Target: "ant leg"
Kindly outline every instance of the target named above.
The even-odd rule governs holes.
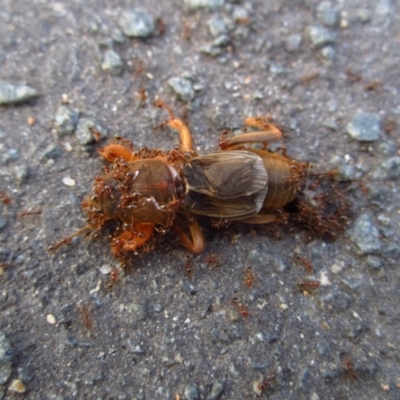
[[[154,229],[154,224],[149,224],[140,223],[135,225],[131,228],[124,231],[119,235],[115,237],[113,237],[110,245],[112,250],[113,254],[117,256],[122,255],[126,252],[131,251],[135,251],[146,243],[151,237],[153,233]]]
[[[203,251],[205,246],[203,234],[199,225],[195,217],[190,217],[194,219],[189,225],[190,238],[180,225],[175,224],[173,228],[175,232],[180,239],[183,246],[187,248],[190,251],[194,253],[199,253]]]
[[[280,140],[282,136],[281,131],[266,118],[258,117],[250,117],[245,120],[245,125],[259,128],[261,131],[250,132],[248,133],[243,133],[228,139],[222,138],[220,142],[220,149],[223,150],[231,149],[235,147],[240,145],[244,145],[250,143],[266,143],[272,141]]]
[[[178,131],[179,133],[182,151],[187,152],[192,151],[193,147],[193,142],[189,128],[187,127],[181,119],[175,117],[173,112],[171,108],[159,98],[156,98],[154,105],[160,108],[165,108],[168,112],[171,118],[167,122],[170,127]]]

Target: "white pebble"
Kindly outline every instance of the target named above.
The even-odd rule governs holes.
[[[46,318],[48,323],[52,325],[55,325],[56,323],[57,322],[55,317],[53,316],[55,315],[49,314],[48,314]]]
[[[75,180],[69,177],[64,177],[62,180],[62,183],[63,181],[64,185],[69,186],[75,186],[76,182]]]

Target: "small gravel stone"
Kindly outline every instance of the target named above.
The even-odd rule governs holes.
[[[379,237],[379,232],[377,228],[373,225],[372,217],[368,214],[361,214],[355,221],[352,227],[349,232],[350,239],[358,248],[357,252],[362,255],[378,252],[381,250],[381,245]]]
[[[106,136],[106,131],[92,119],[85,117],[79,119],[75,131],[75,136],[79,139],[80,144],[85,145],[98,141],[102,138]],[[95,138],[93,134],[90,130],[89,127],[92,127],[100,133],[100,138]]]
[[[386,160],[372,172],[372,178],[379,180],[394,180],[400,177],[400,156],[395,156]]]
[[[336,53],[334,47],[332,46],[324,46],[320,51],[321,56],[327,60],[333,60],[335,56]]]
[[[368,257],[367,255],[366,263],[371,269],[376,270],[380,269],[382,265],[382,262],[380,258],[376,256],[370,255]]]
[[[233,11],[232,16],[232,17],[235,22],[241,23],[242,22],[249,21],[250,17],[250,15],[249,11],[246,7],[240,6],[236,6]]]
[[[227,28],[225,23],[222,17],[218,16],[214,16],[209,19],[207,23],[210,34],[215,38],[221,35],[223,35],[227,34]]]
[[[134,9],[126,10],[122,12],[118,22],[124,34],[129,37],[134,37],[147,38],[155,33],[155,20],[153,16],[148,12],[138,8]]]
[[[55,118],[55,125],[59,136],[63,136],[65,135],[72,134],[78,121],[79,117],[79,112],[76,110],[72,110],[65,106],[60,106],[57,111]]]
[[[104,265],[100,268],[100,273],[106,275],[111,273],[112,267],[110,265],[106,264]]]
[[[20,164],[22,165],[17,165],[14,170],[14,174],[17,181],[21,184],[26,183],[30,175],[30,171],[28,166],[24,164]]]
[[[137,354],[143,354],[144,352],[143,348],[139,345],[138,346],[137,342],[132,339],[129,339],[127,342],[129,350],[134,353]]]
[[[285,42],[285,47],[286,51],[290,52],[295,52],[299,50],[302,40],[302,39],[301,35],[295,34],[293,34],[288,36]]]
[[[185,279],[181,281],[181,285],[184,290],[189,294],[194,295],[196,292],[195,287],[186,279]]]
[[[230,39],[229,35],[222,35],[218,37],[213,41],[213,46],[220,47],[226,46],[230,43]]]
[[[368,9],[362,8],[358,10],[357,9],[356,16],[359,21],[363,23],[367,23],[371,21],[371,13]]]
[[[10,376],[12,371],[11,363],[0,363],[0,385],[2,385],[6,383]]]
[[[6,337],[4,333],[0,331],[0,385],[5,384],[9,378],[11,374],[12,369],[11,365],[12,359],[12,350],[9,341]]]
[[[195,400],[199,399],[199,391],[197,385],[193,383],[189,384],[185,387],[183,395],[184,400]]]
[[[9,387],[8,386],[8,391],[13,392],[20,393],[24,393],[26,389],[24,383],[19,379],[14,379],[11,383]]]
[[[213,45],[214,44],[206,44],[199,49],[201,53],[205,54],[212,57],[218,57],[222,52],[221,48],[218,47]]]
[[[379,115],[374,113],[358,112],[353,118],[351,122],[347,125],[346,130],[349,135],[354,139],[358,141],[374,141],[378,139],[380,135],[381,127],[381,119]]]
[[[69,177],[64,177],[62,180],[62,181],[64,185],[72,187],[76,185],[76,181],[73,179]]]
[[[225,2],[224,0],[184,0],[185,5],[191,10],[197,10],[202,8],[209,9],[215,9],[223,6]]]
[[[120,57],[116,52],[111,49],[109,49],[104,52],[101,66],[102,70],[111,74],[112,75],[120,75],[122,71],[122,65],[123,67],[122,61]]]
[[[191,100],[195,97],[195,93],[192,86],[192,83],[188,80],[184,78],[177,77],[173,77],[168,80],[169,87],[170,86],[171,87],[177,96],[181,99],[185,101],[189,101]]]
[[[46,317],[47,322],[52,325],[55,325],[57,322],[55,317],[53,316],[55,315],[50,314],[49,313]]]
[[[335,156],[328,162],[327,166],[328,170],[330,169],[334,169],[338,170],[338,172],[335,176],[335,180],[341,182],[347,182],[353,180],[355,177],[355,169],[353,165],[349,164],[347,164],[345,160],[339,156]]]
[[[34,89],[28,86],[24,85],[15,85],[1,79],[0,80],[0,105],[15,104],[24,102],[30,100],[39,96],[39,93]]]
[[[132,321],[135,322],[145,320],[147,317],[147,311],[144,305],[137,303],[131,303],[126,305],[126,308],[131,315],[132,317]]]
[[[327,26],[333,26],[337,24],[338,20],[338,14],[334,7],[333,7],[331,3],[327,2],[324,1],[319,4],[316,9],[317,19],[323,24]]]
[[[13,148],[9,149],[2,149],[2,151],[0,153],[0,164],[5,165],[6,165],[10,162],[16,161],[19,158],[20,154],[18,150]]]
[[[223,391],[223,384],[219,381],[214,381],[212,385],[210,393],[207,396],[206,400],[216,400],[222,395]]]
[[[59,148],[54,144],[50,144],[42,151],[41,152],[39,156],[39,159],[43,161],[43,160],[54,159],[60,156],[61,152]]]
[[[335,41],[335,36],[332,32],[327,29],[323,27],[313,26],[307,28],[307,32],[310,40],[314,48],[319,48],[324,46],[328,44],[333,44]]]

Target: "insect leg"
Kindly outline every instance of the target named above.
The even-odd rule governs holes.
[[[190,237],[179,224],[175,224],[173,228],[175,232],[180,239],[183,246],[187,248],[190,251],[194,253],[201,253],[204,249],[204,239],[203,234],[199,225],[195,217],[191,217],[192,221],[188,226],[190,234]]]
[[[220,143],[220,149],[225,150],[233,148],[239,145],[244,145],[250,143],[266,143],[271,141],[275,141],[281,139],[282,134],[280,130],[265,118],[257,117],[250,117],[245,120],[245,125],[259,128],[262,131],[257,131],[253,132],[243,133],[228,139],[223,138]]]
[[[193,142],[189,128],[188,128],[180,118],[176,118],[171,108],[165,103],[161,99],[157,98],[154,103],[157,107],[161,108],[165,108],[168,112],[171,118],[167,121],[170,127],[178,131],[180,136],[181,148],[184,152],[190,152],[193,148]]]
[[[278,216],[278,214],[257,214],[253,216],[249,217],[245,219],[241,219],[240,222],[242,222],[252,224],[265,224],[275,222],[281,220],[286,217],[285,216],[284,214],[283,216],[281,212]]]
[[[118,257],[129,251],[134,251],[144,245],[151,237],[153,233],[154,229],[154,225],[150,224],[138,223],[131,228],[123,231],[121,234],[113,238],[111,242],[111,248],[113,253]]]
[[[128,162],[135,161],[137,158],[129,149],[119,144],[110,144],[101,149],[98,150],[99,153],[103,158],[112,163],[115,162],[116,159],[121,158]]]

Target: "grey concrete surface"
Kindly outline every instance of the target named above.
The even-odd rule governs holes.
[[[399,236],[400,211],[399,176],[400,3],[395,0],[330,1],[321,6],[317,0],[191,1],[187,0],[91,1],[0,0],[0,79],[17,87],[3,86],[12,104],[0,105],[0,330],[2,339],[0,350],[0,398],[61,399],[250,399],[260,397],[275,399],[400,399]],[[134,268],[126,273],[120,271],[112,290],[106,288],[118,263],[110,253],[106,237],[93,240],[78,238],[52,255],[46,249],[86,224],[79,200],[90,193],[94,176],[101,171],[102,163],[87,135],[74,133],[80,117],[94,122],[109,139],[116,134],[129,138],[135,145],[171,149],[177,142],[177,134],[167,129],[153,130],[167,115],[151,105],[156,94],[169,103],[178,115],[187,114],[197,149],[203,154],[217,149],[221,128],[241,128],[244,117],[269,114],[284,128],[286,149],[293,158],[310,161],[322,169],[338,163],[344,178],[354,180],[349,194],[354,214],[352,225],[333,243],[319,238],[308,243],[305,232],[292,232],[273,224],[265,229],[236,225],[230,230],[215,230],[204,222],[207,250],[191,259],[192,277],[185,275],[186,251],[177,244],[163,245],[133,260]],[[294,255],[309,259],[322,286],[310,296],[300,292],[295,284],[308,275]],[[250,314],[244,318],[231,302],[236,297]],[[244,283],[249,266],[256,277],[250,289]],[[19,99],[20,91],[40,97]],[[125,30],[136,32],[135,37],[125,37]],[[129,12],[141,4],[142,12]],[[216,254],[218,263],[208,262]]]

